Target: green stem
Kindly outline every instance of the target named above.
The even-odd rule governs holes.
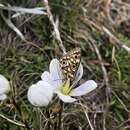
[[[23,119],[21,109],[20,107],[15,100],[14,96],[13,98],[12,96],[12,100],[14,107],[15,105],[15,108],[18,112],[22,119],[23,124],[24,122],[25,127],[27,130],[31,130],[30,126],[29,126],[28,122]]]

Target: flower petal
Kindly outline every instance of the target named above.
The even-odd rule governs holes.
[[[7,95],[5,94],[0,94],[0,101],[2,101],[6,99],[7,97]]]
[[[81,63],[80,64],[76,74],[75,79],[72,86],[74,87],[82,77],[83,73],[83,67]]]
[[[37,82],[37,84],[36,84],[38,87],[41,87],[44,90],[46,89],[46,91],[48,94],[53,93],[53,88],[52,85],[47,82],[41,80]],[[45,87],[46,87],[46,88]],[[45,89],[44,88],[45,88]]]
[[[0,94],[6,93],[10,91],[10,87],[9,82],[4,76],[0,74]]]
[[[36,84],[34,84],[29,88],[27,96],[29,101],[32,105],[41,107],[43,106],[47,106],[52,99],[53,95],[53,90],[51,86],[52,85],[50,85],[46,82],[44,81],[40,81]]]
[[[81,96],[86,94],[90,92],[96,88],[97,87],[97,83],[93,80],[88,80],[90,81],[87,81],[78,87],[72,90],[70,94],[72,96]]]
[[[42,73],[41,78],[42,80],[49,83],[49,84],[53,83],[51,82],[50,73],[47,71],[46,71]]]
[[[60,86],[62,84],[63,76],[60,68],[59,61],[57,59],[53,59],[50,64],[50,75],[53,85],[56,87]]]
[[[67,95],[63,95],[61,92],[57,92],[57,94],[62,101],[66,103],[71,103],[75,101],[76,101],[76,99],[71,97]]]

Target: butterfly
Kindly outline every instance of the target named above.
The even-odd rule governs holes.
[[[65,79],[66,80],[70,79],[70,81],[73,81],[79,66],[81,59],[81,52],[80,48],[76,48],[68,52],[64,55],[61,57],[59,61],[60,61],[60,67],[62,71],[63,75]]]

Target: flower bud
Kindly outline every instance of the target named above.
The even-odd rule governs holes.
[[[7,98],[6,93],[8,93],[10,91],[10,87],[9,82],[4,76],[0,74],[0,100],[3,100]]]
[[[29,88],[27,96],[29,101],[32,105],[40,107],[45,106],[47,106],[52,99],[53,95],[53,90],[52,86],[50,86],[47,82],[43,81],[39,81],[38,83],[34,84]]]

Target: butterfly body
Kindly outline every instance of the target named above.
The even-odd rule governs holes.
[[[63,55],[63,56],[60,60],[60,66],[65,79],[66,80],[70,79],[70,81],[73,81],[74,78],[80,63],[81,56],[81,52],[80,48],[76,48],[68,52],[66,53],[68,54]]]

